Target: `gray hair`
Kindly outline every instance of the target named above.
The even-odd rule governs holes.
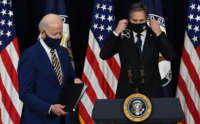
[[[44,16],[40,21],[38,27],[40,31],[43,30],[47,30],[48,25],[52,23],[56,23],[54,22],[58,21],[62,22],[62,18],[58,15],[54,14],[48,14]]]

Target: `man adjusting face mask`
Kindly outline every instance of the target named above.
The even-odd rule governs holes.
[[[146,23],[137,24],[131,23],[129,22],[127,26],[129,29],[137,33],[140,33],[147,29],[147,23],[145,22]]]
[[[145,12],[141,10],[138,10],[134,12],[130,12],[129,17],[128,23],[127,27],[133,31],[137,33],[141,33],[142,32],[148,28],[147,23],[146,12]]]

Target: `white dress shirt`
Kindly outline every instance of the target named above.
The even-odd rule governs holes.
[[[40,42],[42,46],[45,50],[51,63],[52,63],[52,60],[50,51],[51,49],[47,46],[43,40],[44,39],[39,38]],[[55,48],[55,52],[57,59],[58,57],[59,62],[60,62],[57,51]]]
[[[141,51],[143,51],[143,47],[144,45],[147,32],[145,29],[144,31],[140,33],[142,35],[140,35],[142,43],[141,47]],[[137,40],[137,33],[133,31],[134,41],[136,44]]]
[[[142,43],[141,48],[142,46],[141,51],[143,51],[143,47],[144,45],[147,32],[147,30],[143,30],[145,31],[141,32],[141,39]],[[137,35],[136,37],[137,33],[133,31],[134,41],[136,44],[137,40]],[[118,34],[117,33],[113,31],[113,34],[118,37],[120,35]]]

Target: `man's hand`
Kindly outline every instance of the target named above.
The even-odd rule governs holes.
[[[51,113],[52,111],[55,115],[59,116],[63,116],[69,113],[67,112],[66,112],[63,110],[65,106],[60,104],[53,104],[55,105],[51,105]]]
[[[78,78],[75,78],[74,81],[75,85],[76,84],[84,83]]]
[[[127,26],[128,22],[128,20],[127,19],[123,19],[121,20],[120,20],[115,30],[113,31],[118,34],[119,34],[125,30]]]
[[[162,32],[160,28],[160,24],[157,20],[153,19],[151,19],[150,22],[150,26],[152,30],[157,36],[161,34],[161,32]]]

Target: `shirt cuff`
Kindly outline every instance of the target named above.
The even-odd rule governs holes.
[[[114,31],[113,30],[113,34],[118,37],[120,35],[118,34]]]
[[[52,104],[49,109],[48,114],[52,113],[51,112]]]

